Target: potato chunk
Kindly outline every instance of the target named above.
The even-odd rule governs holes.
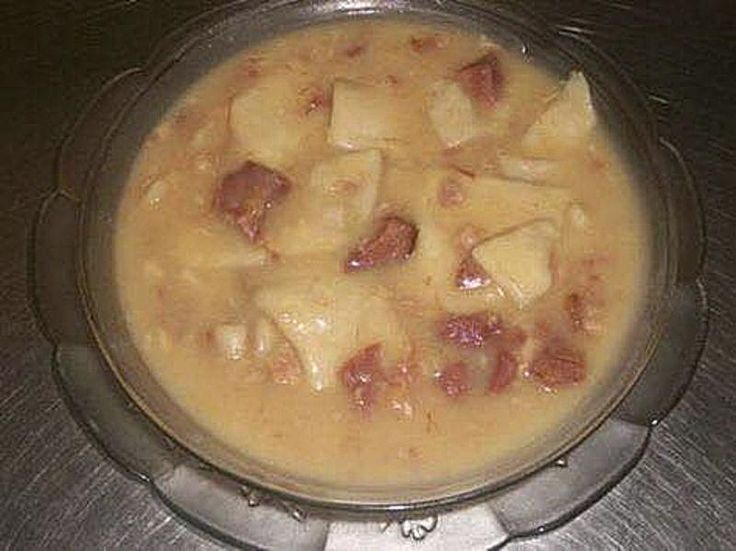
[[[251,88],[234,98],[231,105],[230,116],[230,124],[232,132],[245,156],[266,165],[281,169],[288,165],[300,151],[310,135],[322,131],[326,123],[326,116],[305,116],[298,90],[309,84],[297,75],[285,71],[265,76],[254,84]]]
[[[183,267],[207,270],[235,268],[245,268],[263,265],[269,261],[268,251],[261,246],[247,242],[240,237],[236,232],[229,232],[219,231],[205,227],[183,229],[175,234],[175,239],[169,250],[169,254],[176,263]]]
[[[549,220],[538,220],[488,240],[475,247],[472,253],[475,259],[516,303],[519,308],[524,308],[547,291],[552,285],[552,276],[550,265],[550,258],[554,244],[560,234],[557,226]]]
[[[353,278],[343,276],[323,277],[308,277],[284,282],[260,289],[254,296],[255,304],[273,319],[295,348],[302,362],[311,386],[317,391],[335,386],[337,369],[359,351],[373,344],[382,343],[386,365],[399,361],[407,352],[407,341],[404,330],[383,289],[379,287],[360,282]]]
[[[596,124],[596,117],[590,94],[589,84],[581,72],[573,72],[557,98],[550,105],[540,117],[529,129],[523,138],[522,145],[527,151],[542,155],[556,152],[579,144]]]
[[[471,99],[465,93],[457,82],[446,80],[440,80],[432,86],[428,112],[430,119],[437,134],[446,147],[454,147],[476,136],[478,132],[476,116]]]
[[[498,157],[498,165],[503,176],[512,179],[518,179],[530,182],[542,182],[548,179],[554,174],[557,169],[557,162],[548,159],[530,158],[524,158],[511,156],[500,154]]]
[[[438,171],[427,176],[432,180],[427,187],[427,193],[422,207],[427,217],[438,222],[449,234],[454,235],[470,223],[482,230],[485,235],[492,235],[535,219],[549,218],[560,224],[566,209],[571,202],[570,190],[558,186],[485,176],[479,176],[473,179],[446,172]],[[461,183],[464,197],[462,202],[451,207],[453,216],[447,216],[447,209],[442,203],[440,190],[448,176]],[[488,205],[494,205],[494,217],[488,217]]]
[[[402,105],[389,89],[349,81],[339,80],[334,83],[333,90],[332,112],[328,138],[329,144],[349,149],[388,148],[405,139],[402,129]]]
[[[281,254],[292,255],[331,251],[343,246],[360,234],[375,205],[383,166],[380,152],[374,149],[364,151],[347,153],[325,160],[314,167],[307,186],[297,191],[301,196],[298,202],[301,206],[299,213],[287,212],[275,219],[269,228],[270,232],[271,246]]]
[[[337,156],[322,162],[315,167],[311,175],[309,186],[310,190],[342,204],[348,210],[347,217],[362,221],[370,215],[375,205],[382,169],[382,160],[380,152],[375,149],[360,152],[348,153]]]

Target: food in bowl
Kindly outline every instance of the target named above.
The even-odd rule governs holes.
[[[641,302],[648,255],[644,216],[631,177],[597,115],[586,76],[578,70],[560,78],[479,34],[445,26],[387,19],[337,22],[291,32],[246,50],[194,83],[147,137],[132,169],[118,214],[115,245],[117,287],[128,327],[145,362],[162,386],[200,425],[231,448],[288,474],[336,484],[378,486],[451,481],[501,462],[561,424],[612,370],[616,369]]]

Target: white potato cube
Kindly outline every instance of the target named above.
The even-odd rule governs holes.
[[[232,132],[245,156],[273,168],[283,168],[293,161],[310,134],[317,132],[326,125],[326,119],[322,117],[306,117],[300,101],[299,90],[308,84],[291,72],[284,72],[264,76],[246,91],[234,98],[230,110],[230,124]]]
[[[247,329],[245,325],[241,324],[223,324],[215,327],[212,331],[212,336],[217,349],[224,358],[234,361],[239,360],[244,358],[247,347]]]
[[[311,385],[316,390],[322,390],[336,385],[339,367],[362,349],[376,343],[382,343],[385,363],[389,365],[400,360],[407,352],[407,340],[404,330],[385,293],[381,288],[361,282],[353,277],[341,275],[330,277],[307,277],[275,284],[258,290],[254,296],[255,303],[264,312],[271,317],[297,351]]]
[[[449,235],[456,235],[466,226],[470,224],[479,228],[487,235],[493,235],[535,219],[550,218],[561,225],[565,210],[572,200],[570,190],[559,186],[485,176],[479,176],[474,179],[469,179],[447,171],[427,172],[423,177],[429,180],[426,190],[426,194],[420,206],[423,217],[436,221]],[[447,217],[447,207],[443,206],[439,191],[444,182],[448,177],[460,183],[464,199],[461,203],[452,206],[452,217]],[[488,205],[494,205],[494,216],[488,216]]]
[[[550,220],[538,220],[489,239],[475,247],[472,253],[474,257],[489,274],[492,279],[513,299],[519,308],[524,308],[545,293],[551,287],[552,279],[550,260],[553,248],[559,237],[558,227]]]
[[[371,213],[375,205],[382,169],[382,158],[379,150],[373,149],[360,152],[348,153],[340,155],[319,163],[312,172],[309,185],[311,190],[346,206],[350,216],[363,220]]]
[[[476,136],[478,132],[476,116],[471,99],[465,94],[458,83],[450,80],[442,80],[435,83],[432,87],[428,111],[433,127],[445,146],[454,147]]]
[[[556,162],[548,159],[532,158],[524,158],[499,154],[498,159],[499,167],[504,177],[512,179],[518,179],[533,182],[540,182],[548,179],[553,175],[555,170],[558,166]]]
[[[402,117],[400,104],[389,89],[350,81],[338,80],[333,85],[332,113],[328,136],[329,144],[348,149],[389,148],[404,140],[401,121]]]
[[[253,267],[266,264],[269,260],[269,254],[264,247],[247,242],[238,232],[217,231],[204,227],[182,229],[175,233],[175,241],[169,251],[175,262],[184,267],[207,270],[214,269],[235,269]]]
[[[313,169],[307,186],[299,191],[302,195],[300,203],[302,207],[297,217],[292,212],[274,216],[269,231],[271,246],[281,254],[288,255],[333,251],[356,238],[375,206],[383,165],[381,154],[377,149],[342,154],[319,163]]]
[[[222,147],[227,137],[228,132],[227,115],[227,110],[223,108],[218,108],[210,112],[201,126],[194,132],[190,142],[191,147],[195,153],[215,152]]]
[[[550,154],[580,144],[596,124],[596,115],[591,99],[589,86],[582,72],[573,72],[560,93],[536,122],[532,125],[523,138],[522,145],[528,151],[540,154]]]

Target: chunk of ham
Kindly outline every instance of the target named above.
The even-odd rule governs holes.
[[[467,393],[470,389],[469,374],[467,366],[464,362],[458,361],[449,365],[442,370],[437,377],[437,383],[444,394],[451,398],[457,398]]]
[[[414,52],[418,54],[425,54],[433,52],[444,45],[440,37],[434,34],[413,36],[409,40],[409,45]]]
[[[486,287],[491,284],[491,279],[485,269],[469,254],[461,261],[455,276],[455,282],[458,289],[465,290],[471,290],[480,289]]]
[[[466,200],[466,195],[464,191],[464,183],[458,179],[449,177],[440,182],[438,190],[438,196],[437,198],[440,206],[448,208],[461,204]]]
[[[238,170],[226,176],[221,182],[215,194],[214,207],[221,213],[238,226],[246,237],[252,242],[257,242],[266,212],[289,192],[291,185],[290,180],[279,172],[252,161],[246,161]]]
[[[603,331],[601,299],[595,286],[589,286],[589,287],[568,293],[565,297],[563,307],[567,315],[572,331],[582,333],[588,335],[594,335],[599,334]]]
[[[364,348],[344,363],[340,369],[340,378],[342,383],[346,388],[355,407],[364,413],[368,413],[376,403],[381,385],[385,382],[385,378],[382,368],[382,347],[380,343],[375,343]]]
[[[384,219],[374,235],[350,251],[344,265],[344,271],[350,273],[369,269],[395,262],[407,260],[413,253],[418,234],[418,230],[415,225],[397,216],[390,216]]]
[[[535,355],[528,369],[528,373],[531,378],[543,387],[550,389],[561,386],[574,384],[584,381],[586,374],[586,363],[583,354],[569,343],[558,337],[553,337],[545,343]]]
[[[515,353],[505,349],[500,349],[495,352],[495,367],[489,379],[488,388],[489,393],[497,394],[502,392],[508,388],[513,382],[517,376],[519,367],[519,362]]]
[[[499,335],[502,330],[502,325],[499,319],[484,312],[471,314],[454,316],[450,316],[440,321],[439,330],[439,334],[440,338],[457,346],[463,348],[481,348],[485,346],[494,335]]]
[[[457,79],[464,91],[482,107],[488,109],[493,108],[502,96],[504,85],[504,77],[499,59],[492,51],[477,60],[460,69],[457,74]]]
[[[518,326],[506,324],[498,317],[485,312],[478,312],[473,314],[449,316],[440,321],[438,334],[440,338],[460,348],[469,349],[481,349],[495,365],[488,380],[488,392],[499,393],[507,389],[517,376],[520,364],[520,351],[527,339],[526,332]],[[440,379],[440,385],[448,396],[453,396],[459,380],[466,381],[468,376],[461,377],[465,370],[453,365],[451,370],[445,376],[445,383]]]

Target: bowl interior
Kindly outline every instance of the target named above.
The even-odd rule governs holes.
[[[93,333],[112,370],[130,395],[154,422],[191,453],[228,475],[292,498],[330,507],[396,509],[452,503],[498,489],[542,467],[579,442],[609,414],[635,382],[651,356],[659,337],[661,312],[672,286],[675,259],[669,192],[646,110],[637,93],[611,64],[584,46],[549,33],[516,4],[418,1],[386,2],[368,0],[357,2],[267,2],[257,6],[237,4],[193,22],[167,50],[160,50],[147,69],[147,83],[131,102],[104,144],[105,152],[95,170],[84,204],[81,257],[83,295]],[[245,47],[279,33],[340,18],[375,17],[390,15],[437,22],[476,29],[560,75],[581,67],[590,78],[597,109],[631,171],[647,215],[650,259],[644,302],[620,363],[584,400],[574,415],[534,444],[505,461],[440,485],[388,487],[333,486],[312,480],[298,478],[236,452],[204,430],[170,398],[149,371],[131,340],[115,287],[114,236],[117,209],[127,177],[141,144],[174,102],[198,78]]]

